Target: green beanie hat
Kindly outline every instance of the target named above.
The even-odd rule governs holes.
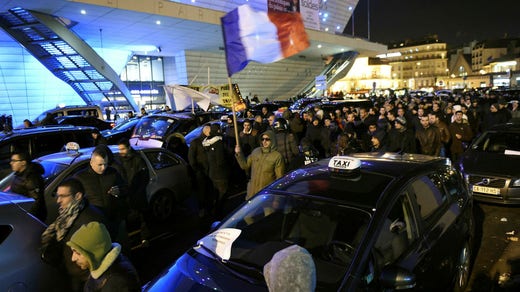
[[[91,222],[86,225],[82,225],[72,236],[67,245],[74,249],[87,258],[88,263],[89,262],[91,271],[96,270],[105,256],[112,248],[112,244],[110,236],[105,226],[98,222]]]

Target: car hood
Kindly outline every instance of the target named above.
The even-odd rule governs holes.
[[[464,153],[460,161],[461,170],[465,173],[482,173],[501,176],[512,177],[516,177],[520,176],[520,168],[517,166],[520,165],[520,155],[507,155],[499,153],[491,153],[471,150]]]
[[[192,249],[184,254],[171,266],[160,275],[143,287],[147,291],[245,291],[252,292],[261,291],[265,292],[267,288],[265,284],[261,285],[252,284],[232,275],[224,269],[214,260],[196,252]]]

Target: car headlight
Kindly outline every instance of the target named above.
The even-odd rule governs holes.
[[[519,179],[513,180],[512,183],[512,187],[520,187],[520,177]]]
[[[467,174],[462,175],[464,176],[464,181],[465,181],[468,186],[469,184],[469,180],[470,176],[471,175]]]

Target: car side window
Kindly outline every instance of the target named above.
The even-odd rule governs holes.
[[[9,235],[13,231],[13,227],[9,225],[0,225],[0,246]]]
[[[43,135],[38,135],[34,137],[34,148],[33,157],[37,157],[49,154],[60,151],[66,143],[61,133],[46,133]]]
[[[146,156],[155,170],[158,170],[163,168],[170,167],[180,164],[180,161],[174,156],[170,155],[167,153],[163,151],[152,151],[144,153]]]
[[[391,208],[383,223],[380,232],[374,245],[374,255],[376,259],[376,266],[379,268],[392,263],[400,257],[417,238],[418,230],[413,215],[413,209],[408,198],[407,192],[403,192]]]
[[[79,144],[81,148],[91,147],[93,144],[93,140],[90,131],[77,131],[63,134],[66,136],[65,141],[70,142],[68,141],[73,141]]]
[[[443,190],[443,186],[441,178],[436,174],[431,174],[422,176],[421,176],[411,184],[411,189],[414,194],[420,213],[422,219],[426,220],[436,212],[447,200],[446,194]]]

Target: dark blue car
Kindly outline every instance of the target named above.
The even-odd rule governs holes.
[[[372,291],[416,289],[422,291],[464,291],[469,279],[471,262],[473,232],[472,200],[462,176],[447,159],[420,155],[401,155],[390,153],[368,153],[345,157],[338,156],[317,162],[292,172],[265,188],[251,199],[245,202],[218,225],[215,230],[197,242],[161,275],[144,287],[148,291],[267,291],[263,269],[276,252],[293,245],[301,246],[310,253],[315,265],[316,291]]]

